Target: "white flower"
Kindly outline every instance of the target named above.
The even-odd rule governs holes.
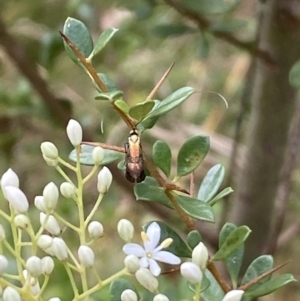
[[[29,205],[28,201],[25,195],[19,188],[11,186],[6,186],[4,189],[4,194],[7,199],[9,202],[14,208],[18,213],[23,213],[27,212]]]
[[[84,245],[81,245],[78,250],[78,255],[80,262],[84,267],[89,268],[93,267],[94,265],[94,254],[93,250],[89,247]]]
[[[132,223],[129,220],[125,219],[121,219],[118,223],[117,228],[119,236],[126,242],[130,242],[133,237],[134,231],[134,227]]]
[[[137,301],[138,299],[137,295],[134,291],[130,289],[127,289],[123,291],[121,295],[121,301]]]
[[[137,244],[133,243],[129,243],[123,246],[123,251],[128,255],[134,255],[140,258],[140,265],[145,268],[149,267],[151,272],[154,276],[158,276],[162,270],[159,266],[156,261],[159,261],[170,264],[180,264],[181,261],[179,257],[176,256],[170,252],[166,251],[160,251],[164,248],[168,247],[172,241],[172,240],[168,238],[159,245],[158,244],[160,240],[161,232],[159,225],[155,221],[148,226],[147,233],[142,232],[142,237],[144,244],[144,248]]]
[[[240,301],[244,293],[244,291],[242,290],[232,290],[230,291],[226,294],[222,300],[223,301]]]
[[[109,169],[105,166],[104,166],[99,173],[98,176],[97,188],[99,193],[103,194],[107,193],[108,190],[112,182],[112,175]]]
[[[8,286],[4,289],[2,297],[4,301],[21,301],[21,298],[19,293],[15,288]]]
[[[193,249],[192,256],[192,261],[199,266],[202,271],[205,270],[209,256],[208,251],[204,244],[201,242]]]
[[[50,142],[46,141],[41,144],[41,150],[43,155],[52,160],[57,160],[58,156],[58,150],[54,144]]]
[[[66,129],[68,137],[71,143],[74,147],[76,147],[80,145],[82,141],[82,128],[80,124],[75,120],[71,119],[68,124]]]
[[[1,187],[5,198],[5,194],[4,187],[8,186],[12,186],[18,188],[19,188],[19,179],[17,175],[12,169],[9,169],[2,175],[1,180]]]
[[[181,265],[180,269],[182,276],[192,283],[200,283],[202,280],[203,276],[202,272],[199,267],[199,266],[192,262],[185,262]]]

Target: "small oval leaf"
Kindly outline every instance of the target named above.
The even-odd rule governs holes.
[[[264,283],[252,291],[247,290],[245,293],[245,298],[249,297],[251,301],[252,300],[257,297],[267,295],[287,284],[291,282],[297,281],[292,274],[284,274],[276,277]]]
[[[151,111],[155,104],[155,102],[153,101],[145,101],[147,102],[139,103],[129,109],[129,116],[138,121],[140,121]]]
[[[119,92],[120,91],[113,80],[109,78],[106,74],[100,73],[97,74],[99,78],[103,83],[105,85],[109,92],[117,92],[115,91]],[[97,88],[99,89],[98,85]],[[101,92],[103,92],[102,90]]]
[[[207,202],[211,200],[218,190],[220,186],[221,185],[225,175],[225,168],[220,164],[218,164],[214,166],[208,171],[201,184],[198,193],[198,199]]]
[[[100,100],[105,100],[109,101],[117,99],[118,101],[123,95],[123,91],[118,90],[116,91],[115,91],[103,93],[98,94],[95,98],[95,99]]]
[[[83,55],[86,59],[92,53],[93,49],[93,42],[90,34],[85,24],[78,20],[73,18],[68,17],[64,25],[63,32],[71,41],[78,49]],[[67,53],[71,59],[77,63],[78,63],[78,60],[76,56],[68,45],[64,42],[65,48]]]
[[[168,112],[173,109],[179,105],[184,101],[192,94],[196,91],[194,89],[190,87],[183,87],[174,92],[166,98],[160,102],[158,106],[147,115],[144,120],[147,120],[154,117],[158,117]]]
[[[239,227],[238,227],[234,230],[228,235],[223,243],[220,247],[218,251],[214,254],[211,260],[217,261],[218,260],[222,260],[227,258],[241,246],[247,238],[251,231],[247,226],[241,226]]]
[[[129,110],[129,106],[128,105],[124,100],[120,99],[119,99],[115,101],[114,104],[115,105],[123,112],[127,114],[128,114]]]
[[[237,283],[238,277],[242,262],[244,253],[244,245],[241,245],[238,249],[231,254],[227,259],[226,257],[225,263],[226,265],[234,287],[235,288],[237,287]],[[238,227],[233,224],[229,223],[226,223],[223,227],[220,232],[219,239],[219,246],[221,247],[226,240],[229,235]]]
[[[182,146],[178,153],[177,164],[177,176],[180,177],[184,176],[190,173],[198,167],[205,157],[208,152],[210,146],[209,137],[205,136],[194,136],[186,141]]]
[[[192,217],[200,220],[204,220],[210,222],[214,222],[214,215],[213,210],[209,205],[204,202],[200,201],[200,200],[189,197],[188,196],[180,195],[174,193],[174,196],[179,205],[188,215]]]
[[[155,179],[151,177],[146,177],[146,179],[141,183],[137,183],[134,187],[134,193],[137,201],[138,200],[154,202],[158,202],[169,208],[173,208],[173,206],[169,199],[166,195],[163,188],[159,187],[159,186]]]
[[[110,286],[109,290],[112,297],[110,300],[115,301],[120,301],[121,299],[121,294],[122,294],[124,290],[128,289],[133,290],[137,295],[139,300],[139,296],[137,291],[133,285],[128,281],[120,278],[115,280],[110,284]]]
[[[226,188],[219,193],[212,199],[207,203],[211,206],[215,205],[215,203],[219,200],[220,200],[234,191],[233,190],[231,187],[228,187]]]
[[[102,32],[97,41],[95,44],[95,46],[92,53],[93,56],[100,52],[106,45],[109,41],[114,35],[118,30],[119,29],[113,28],[109,28]]]
[[[263,274],[269,271],[273,268],[274,262],[274,258],[270,255],[262,255],[257,258],[250,264],[245,273],[242,280],[241,285],[243,285],[253,280]],[[250,287],[249,290],[252,290],[256,288],[267,281],[271,278],[271,275],[268,275],[268,276],[262,279],[257,283]]]
[[[153,160],[156,166],[160,168],[167,177],[169,177],[171,169],[171,161],[172,157],[171,150],[169,146],[166,142],[162,141],[158,141],[157,140],[153,146]]]
[[[187,241],[188,245],[191,249],[194,249],[199,243],[203,241],[201,234],[196,230],[192,230],[194,231],[189,232],[187,237]]]

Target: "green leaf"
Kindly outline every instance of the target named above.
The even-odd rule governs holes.
[[[205,269],[203,277],[204,276],[209,281],[210,285],[205,290],[201,292],[201,297],[205,300],[217,301],[221,301],[223,299],[224,295],[224,293],[222,289],[211,273],[210,273],[208,269]]]
[[[125,160],[123,160],[119,162],[117,166],[118,169],[122,170],[126,170],[126,164]]]
[[[300,60],[297,60],[292,67],[289,73],[289,81],[291,85],[295,88],[299,89],[300,87]]]
[[[187,240],[188,246],[192,249],[194,249],[199,243],[203,241],[201,234],[196,230],[192,230],[194,231],[189,232],[187,236]]]
[[[191,257],[191,251],[186,244],[182,239],[174,230],[164,223],[159,221],[154,221],[159,224],[161,231],[160,243],[164,241],[164,240],[168,238],[172,238],[173,240],[172,244],[167,248],[164,248],[164,250],[168,251],[179,257]],[[149,222],[143,226],[144,231],[146,231],[148,227],[153,221],[152,221],[150,222]]]
[[[253,280],[263,274],[269,271],[273,268],[274,262],[273,257],[270,255],[262,255],[254,260],[249,266],[246,271],[244,275],[242,280],[241,285],[243,285]],[[251,291],[255,289],[267,281],[271,278],[271,275],[268,276],[262,279],[257,283],[250,287],[248,290]]]
[[[86,59],[92,53],[93,49],[93,42],[90,34],[84,23],[76,19],[68,17],[64,25],[63,32],[79,50],[83,55]],[[70,47],[64,42],[65,48],[67,53],[71,59],[77,63],[78,63],[78,60],[76,56]]]
[[[244,253],[244,245],[241,245],[238,249],[231,254],[227,259],[226,257],[225,263],[232,281],[234,289],[235,288],[237,287],[237,283],[238,277],[242,262]],[[221,247],[226,240],[229,235],[237,228],[234,224],[228,223],[226,223],[221,230],[219,238],[219,246]]]
[[[213,209],[208,205],[204,202],[200,201],[200,200],[189,197],[187,196],[175,194],[173,194],[178,204],[188,215],[192,217],[200,220],[204,220],[210,222],[214,222],[214,216]]]
[[[123,91],[119,90],[117,90],[115,91],[103,93],[98,94],[95,98],[95,99],[100,100],[107,100],[109,101],[117,99],[118,100],[122,100],[118,98],[121,98],[123,95]]]
[[[226,239],[220,247],[218,251],[214,254],[211,260],[217,261],[218,260],[222,260],[227,258],[242,245],[247,238],[251,231],[247,226],[240,226],[231,232],[226,238]]]
[[[138,132],[142,132],[147,129],[151,129],[155,124],[159,118],[159,116],[156,116],[156,117],[144,119],[139,123],[138,122],[137,129],[140,131]],[[152,111],[156,110],[160,104],[160,101],[158,100],[153,100],[155,104],[151,111],[145,118],[150,114],[151,114]]]
[[[179,36],[184,34],[197,32],[198,31],[194,28],[192,28],[183,24],[162,24],[154,27],[153,31],[158,37],[163,38],[167,38],[173,36]]]
[[[202,161],[205,157],[208,152],[210,146],[209,137],[205,136],[194,136],[189,139],[184,143],[179,151],[177,159],[177,176],[180,177],[184,176],[190,173],[197,168]]]
[[[208,203],[210,206],[214,206],[217,201],[220,200],[234,191],[231,187],[228,187],[226,188],[216,195],[213,199],[208,202]]]
[[[116,92],[116,90],[119,94],[120,91],[116,85],[113,80],[110,79],[107,75],[102,73],[99,73],[97,74],[99,78],[104,84],[110,93],[111,92]],[[100,88],[98,87],[97,87],[98,89]]]
[[[176,107],[178,106],[192,94],[194,93],[195,89],[194,89],[190,87],[183,87],[174,92],[166,98],[160,102],[158,104],[145,118],[144,120],[147,120],[154,117],[158,117],[170,111]]]
[[[129,109],[129,116],[138,121],[140,121],[151,111],[155,104],[155,102],[153,101],[145,101],[147,102],[139,103]]]
[[[150,177],[146,177],[146,179],[141,183],[137,183],[134,187],[134,193],[137,201],[138,200],[154,202],[158,202],[169,208],[173,208],[173,206],[169,199],[166,195],[163,188],[160,187],[154,178]]]
[[[221,185],[225,175],[225,169],[221,164],[217,164],[210,169],[204,178],[200,186],[197,199],[207,202],[211,200],[214,196],[218,190],[220,186]]]
[[[112,298],[111,300],[116,301],[120,301],[121,299],[121,294],[122,294],[124,290],[128,289],[133,290],[137,295],[139,300],[139,296],[137,291],[133,285],[128,281],[120,278],[115,280],[110,284],[110,288],[109,288]]]
[[[102,32],[98,39],[92,52],[92,54],[93,56],[100,52],[106,45],[109,41],[114,35],[118,30],[119,29],[113,28],[109,28]]]
[[[297,281],[292,274],[283,274],[266,282],[261,285],[256,289],[252,291],[246,291],[244,295],[246,299],[248,297],[250,300],[254,298],[262,296],[267,295],[278,289],[283,286],[291,282]]]
[[[84,165],[94,165],[94,162],[92,157],[92,153],[95,146],[87,145],[83,144],[81,146],[80,163]],[[104,149],[104,156],[103,161],[101,165],[106,165],[120,159],[124,158],[124,153],[117,152],[112,150]],[[77,162],[76,151],[74,150],[70,153],[69,157],[72,161]]]
[[[171,150],[169,146],[166,142],[162,141],[158,141],[157,140],[153,146],[153,160],[156,166],[160,168],[167,177],[169,177],[171,169],[171,161],[172,157]]]
[[[127,114],[128,114],[129,110],[129,106],[128,105],[124,100],[120,99],[117,100],[113,103],[122,111]]]

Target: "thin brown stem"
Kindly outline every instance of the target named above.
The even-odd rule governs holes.
[[[251,42],[242,41],[237,38],[229,33],[225,32],[217,31],[211,31],[212,23],[201,15],[183,6],[175,0],[164,0],[164,2],[174,9],[179,13],[185,17],[192,21],[202,30],[208,31],[215,37],[225,41],[230,44],[239,48],[246,51],[252,55],[258,58],[263,60],[263,61],[271,66],[276,66],[276,62],[273,58],[270,53],[264,50],[258,48]]]
[[[230,286],[228,285],[220,274],[215,265],[212,261],[209,261],[207,264],[207,268],[212,274],[224,292],[226,293],[231,290]]]
[[[146,99],[146,101],[153,99],[154,96],[161,86],[169,74],[173,67],[175,63],[173,62],[169,68],[167,70],[159,81],[150,93]]]
[[[284,266],[290,262],[286,262],[276,267],[269,271],[262,274],[258,277],[249,282],[244,285],[241,286],[237,289],[242,290],[246,290],[250,287],[257,283],[266,277],[272,274],[276,271],[283,267]]]

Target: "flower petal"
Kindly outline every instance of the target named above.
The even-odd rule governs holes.
[[[155,260],[151,259],[148,259],[149,265],[150,270],[154,276],[159,276],[161,272],[161,269]]]
[[[123,246],[123,252],[127,254],[128,255],[134,255],[140,257],[146,256],[145,255],[145,250],[140,245],[133,243],[128,243]]]
[[[160,252],[153,253],[153,259],[166,263],[171,264],[180,264],[181,262],[180,258],[170,252],[166,251],[158,251]]]
[[[145,256],[141,258],[140,259],[140,266],[146,268],[149,266],[149,261],[147,257]]]
[[[146,252],[153,251],[154,249],[158,244],[160,239],[161,231],[160,227],[159,226],[156,222],[152,222],[147,229],[147,236],[149,237],[149,241],[145,241],[144,244],[144,245]]]

